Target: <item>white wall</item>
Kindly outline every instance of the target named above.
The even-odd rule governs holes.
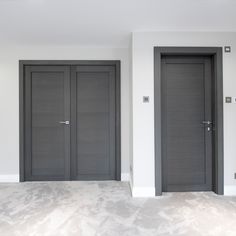
[[[121,60],[121,141],[122,177],[127,178],[129,171],[129,124],[130,120],[129,115],[129,87],[130,83],[129,78],[129,62],[130,58],[128,49],[122,48],[110,48],[104,47],[98,48],[92,47],[86,47],[82,48],[74,46],[56,46],[40,45],[23,46],[1,44],[0,47],[0,109],[1,113],[0,118],[0,181],[17,181],[19,178],[19,99],[19,81],[18,62],[20,59],[29,60],[109,60]]]
[[[130,53],[130,85],[129,89],[130,105],[130,159],[129,174],[129,178],[131,186],[132,188],[133,182],[133,126],[131,125],[133,122],[133,91],[132,76],[132,40],[130,40],[130,49],[129,47]]]
[[[232,53],[228,54],[224,54],[224,96],[236,96],[236,62],[236,33],[228,33],[224,32],[220,33],[192,32],[187,33],[175,32],[170,33],[166,32],[135,32],[132,36],[132,45],[130,49],[123,48],[93,47],[59,46],[39,45],[23,46],[1,44],[0,49],[0,109],[1,113],[0,120],[0,180],[14,181],[18,179],[19,171],[19,109],[18,64],[18,60],[22,59],[29,60],[37,59],[46,60],[87,60],[104,59],[121,60],[121,97],[122,167],[123,177],[128,178],[129,169],[131,164],[133,171],[132,176],[133,194],[139,196],[154,196],[155,189],[154,166],[154,107],[153,98],[154,94],[153,51],[153,46],[223,46],[228,45],[232,46]],[[236,115],[236,104],[224,104],[224,135],[225,143],[224,147],[225,161],[225,186],[226,193],[236,193],[236,180],[233,179],[236,168],[236,140],[233,135],[236,133],[236,123],[234,123]],[[150,103],[142,103],[142,97],[146,95],[150,97]],[[129,82],[130,68],[132,69],[132,80]],[[129,64],[132,60],[132,66]],[[129,155],[131,159],[129,164]],[[128,123],[132,123],[131,127]]]
[[[155,192],[154,151],[154,65],[153,46],[159,46],[228,46],[232,46],[232,53],[223,55],[223,72],[224,96],[236,96],[236,33],[218,32],[219,33],[195,32],[134,32],[132,38],[132,94],[132,107],[133,123],[132,122],[133,133],[133,196],[154,196]],[[225,194],[236,193],[236,180],[233,178],[236,171],[236,139],[234,135],[236,134],[236,104],[224,104],[224,170]],[[142,103],[142,96],[150,95],[150,103]]]

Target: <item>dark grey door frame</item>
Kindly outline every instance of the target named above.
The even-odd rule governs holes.
[[[224,165],[223,142],[224,144],[223,135],[223,76],[222,53],[222,47],[154,47],[154,99],[155,129],[155,188],[157,196],[162,194],[162,152],[161,148],[162,144],[162,128],[161,99],[162,95],[161,86],[161,57],[165,55],[193,55],[210,56],[212,57],[214,69],[213,74],[214,112],[213,116],[215,120],[215,130],[213,138],[214,147],[213,154],[213,160],[215,164],[215,170],[213,174],[213,178],[214,182],[213,187],[213,191],[218,194],[223,195],[224,193]]]
[[[21,182],[25,181],[25,170],[24,168],[25,164],[24,160],[25,154],[25,124],[24,126],[25,118],[25,93],[24,89],[25,81],[24,82],[25,74],[25,66],[41,65],[45,66],[50,65],[58,66],[59,65],[73,66],[74,65],[88,65],[111,66],[115,66],[115,78],[116,76],[115,88],[116,92],[115,97],[116,111],[115,126],[116,148],[115,152],[116,158],[116,180],[121,180],[121,123],[120,116],[121,112],[120,97],[120,60],[20,60],[19,63],[19,142],[20,164],[19,162],[20,180]]]

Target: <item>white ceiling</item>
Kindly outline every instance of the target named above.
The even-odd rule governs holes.
[[[104,46],[127,47],[132,30],[133,31],[147,30],[168,31],[236,31],[236,0],[0,0],[0,41],[4,42],[26,44],[75,44],[83,46]]]

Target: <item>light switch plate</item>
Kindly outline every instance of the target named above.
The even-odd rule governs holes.
[[[232,97],[225,97],[225,103],[232,103]]]
[[[231,51],[231,47],[229,46],[225,46],[224,49],[225,53],[230,53]]]
[[[149,103],[149,96],[143,96],[143,103]]]

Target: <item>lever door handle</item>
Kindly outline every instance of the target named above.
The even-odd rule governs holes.
[[[214,122],[208,121],[202,121],[202,124],[206,124],[209,125],[213,123]]]
[[[66,120],[68,121],[59,121],[60,125],[61,124],[69,125],[70,123],[70,121]]]

